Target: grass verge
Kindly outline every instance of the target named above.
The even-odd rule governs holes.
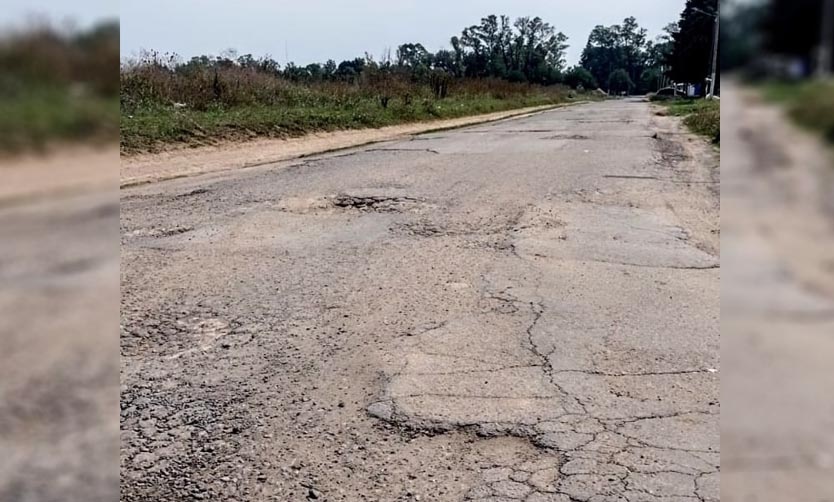
[[[763,84],[762,91],[766,99],[784,106],[787,110],[789,115],[799,124],[812,130],[822,133],[829,142],[834,142],[834,80],[826,81],[812,81],[791,83],[773,82]]]
[[[285,138],[301,136],[308,133],[350,129],[375,128],[412,122],[463,117],[522,108],[572,102],[584,97],[565,92],[532,92],[528,94],[501,98],[487,95],[455,96],[440,100],[425,100],[409,102],[395,99],[382,108],[375,98],[353,99],[346,103],[306,103],[277,105],[247,104],[232,106],[214,106],[201,110],[157,104],[139,109],[129,114],[123,114],[121,121],[121,151],[126,154],[159,150],[174,144],[193,146],[213,143],[219,140],[232,140],[259,137]]]
[[[716,145],[720,145],[720,101],[716,100],[694,99],[665,99],[655,101],[666,106],[669,115],[683,117],[684,124],[692,131],[709,139]]]
[[[115,99],[93,95],[83,96],[73,96],[66,88],[36,87],[19,93],[13,98],[0,98],[0,152],[12,153],[33,150],[41,150],[50,143],[89,140],[114,141],[118,133],[119,117],[119,105]]]

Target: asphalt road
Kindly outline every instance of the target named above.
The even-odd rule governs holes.
[[[53,166],[51,185],[63,190],[36,197],[26,190],[21,197],[0,198],[0,407],[0,501],[32,502],[75,501],[104,502],[119,498],[118,469],[113,460],[119,452],[118,411],[119,392],[118,295],[119,252],[117,248],[119,208],[115,177],[100,174],[95,187],[78,187],[76,182],[63,184],[54,181],[73,169],[67,164]],[[0,177],[15,178],[15,167],[2,166]],[[109,166],[117,159],[115,148],[110,156]]]
[[[653,501],[719,500],[719,202],[717,153],[641,100],[618,100],[571,107],[525,118],[436,133],[303,160],[122,190],[121,219],[122,265],[121,377],[122,500],[400,500]]]

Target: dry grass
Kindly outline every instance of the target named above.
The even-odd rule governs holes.
[[[561,86],[545,87],[493,79],[453,79],[439,73],[421,81],[409,75],[372,65],[355,78],[302,82],[289,80],[275,70],[258,65],[244,66],[230,61],[210,64],[188,64],[153,54],[140,61],[123,65],[121,69],[121,146],[124,153],[159,150],[171,144],[209,144],[218,140],[256,137],[292,137],[310,132],[377,127],[438,118],[451,118],[523,107],[567,102],[577,97],[575,92]]]
[[[119,112],[116,100],[119,84],[117,70],[119,58],[119,24],[103,24],[85,32],[69,32],[43,24],[0,35],[0,152],[36,149],[55,141],[75,141],[96,138],[114,141],[118,132]]]

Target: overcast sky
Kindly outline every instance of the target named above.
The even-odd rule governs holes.
[[[597,24],[612,25],[632,14],[640,25],[648,29],[651,39],[658,34],[667,23],[677,21],[686,0],[360,0],[346,1],[324,0],[121,0],[121,48],[123,57],[135,55],[142,49],[153,49],[162,52],[174,52],[186,58],[202,54],[215,55],[228,48],[235,48],[239,54],[270,55],[283,64],[287,57],[298,64],[326,61],[331,58],[337,61],[362,56],[366,50],[378,57],[387,47],[393,52],[403,42],[420,42],[431,52],[448,46],[449,38],[488,14],[506,14],[513,18],[520,16],[539,16],[569,37],[568,63],[577,62],[590,30]]]
[[[80,27],[87,27],[96,22],[105,19],[113,19],[119,17],[120,7],[118,0],[2,0],[2,7],[0,7],[0,27],[19,26],[34,17],[47,19],[52,22],[59,23],[70,21]]]

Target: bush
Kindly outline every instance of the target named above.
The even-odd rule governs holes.
[[[598,88],[598,84],[592,74],[586,69],[580,66],[574,66],[564,74],[564,83],[569,86],[575,89],[580,88],[590,90]]]
[[[829,141],[834,141],[834,82],[820,82],[809,84],[802,88],[793,102],[789,107],[790,114],[800,123],[813,129],[821,131]]]
[[[630,94],[633,90],[635,86],[628,74],[624,69],[619,69],[614,71],[609,75],[608,82],[609,93],[619,94],[624,93]]]
[[[116,69],[119,59],[119,24],[113,22],[102,24],[84,32],[57,30],[46,23],[0,36],[0,151],[14,151],[40,148],[51,142],[94,139],[113,140],[118,131],[119,110],[116,104],[116,95],[119,90],[119,79]]]

